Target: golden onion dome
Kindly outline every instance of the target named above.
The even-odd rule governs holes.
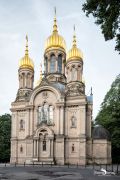
[[[62,48],[64,51],[66,48],[66,44],[64,38],[60,35],[58,33],[57,25],[56,14],[56,10],[55,8],[55,13],[54,22],[52,35],[50,35],[47,39],[45,43],[45,51],[46,51],[51,48]]]
[[[72,60],[83,60],[83,55],[82,51],[78,48],[77,47],[76,38],[75,29],[75,25],[74,28],[74,32],[73,39],[73,43],[72,48],[68,51],[67,56],[67,61]]]
[[[24,57],[20,59],[19,64],[19,68],[28,68],[34,70],[34,64],[32,60],[29,56],[28,51],[28,38],[26,35],[26,43],[25,56]]]

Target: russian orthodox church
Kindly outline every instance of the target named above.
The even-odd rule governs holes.
[[[108,132],[103,127],[97,127],[92,131],[91,125],[92,121],[93,101],[92,92],[89,97],[85,95],[85,83],[83,80],[83,55],[81,51],[77,46],[75,30],[73,37],[73,43],[71,48],[66,54],[66,44],[64,39],[58,32],[56,17],[55,15],[52,35],[47,38],[44,53],[44,72],[41,73],[36,87],[33,87],[34,79],[34,64],[28,53],[28,40],[26,37],[26,48],[24,57],[20,60],[18,72],[19,82],[19,86],[15,101],[11,105],[12,118],[11,141],[11,156],[10,163],[25,163],[32,164],[30,163],[39,164],[43,163],[50,164],[79,164],[83,165],[94,162],[103,164],[111,162],[111,144]]]

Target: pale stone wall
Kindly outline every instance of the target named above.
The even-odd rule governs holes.
[[[16,163],[18,160],[18,143],[16,139],[11,139],[11,154],[10,163]]]
[[[55,144],[55,162],[58,164],[62,164],[63,166],[64,162],[64,138],[61,136],[57,136]]]
[[[91,130],[92,116],[92,107],[93,109],[92,104],[88,104],[87,106],[86,119],[86,134],[87,138],[91,138]]]
[[[86,148],[86,152],[87,162],[88,164],[92,164],[93,162],[93,157],[92,159],[93,154],[92,153],[93,149],[92,138],[89,138],[91,139],[87,140]]]
[[[30,102],[17,102],[12,104],[12,121],[11,144],[11,163],[25,163],[23,162],[29,163],[46,161],[46,163],[55,161],[56,163],[61,164],[69,163],[72,164],[82,164],[91,163],[95,161],[97,163],[102,163],[102,164],[111,162],[111,143],[105,140],[94,140],[92,145],[91,132],[91,127],[92,105],[87,103],[86,96],[68,97],[67,98],[65,103],[63,98],[58,91],[54,90],[54,88],[49,87],[49,88],[45,86],[44,88],[39,87],[34,90],[31,97]],[[43,105],[44,102],[46,102],[50,105],[54,105],[54,122],[52,126],[43,125],[40,127],[37,126],[38,114],[37,113],[38,106]],[[38,145],[39,137],[39,132],[40,128],[46,129],[48,133],[47,146],[46,152],[42,152],[42,140]],[[21,119],[24,120],[24,128],[20,130],[20,123]],[[72,126],[72,122],[71,119],[74,115],[75,119],[75,126]],[[47,96],[45,99],[43,96],[43,91],[47,91]],[[36,145],[33,144],[33,140],[36,140]],[[34,152],[36,151],[36,157]],[[22,153],[21,150],[21,146],[22,148]]]
[[[93,162],[95,162],[99,164],[106,164],[111,163],[111,154],[110,150],[111,151],[110,147],[111,145],[109,141],[108,143],[108,141],[104,139],[105,140],[99,139],[95,140],[93,140]],[[108,152],[109,150],[109,154]]]

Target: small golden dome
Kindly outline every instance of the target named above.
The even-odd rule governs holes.
[[[72,60],[83,60],[83,54],[81,50],[77,48],[76,37],[75,32],[75,28],[74,26],[74,31],[73,40],[73,44],[72,48],[68,51],[67,56],[67,61]]]
[[[56,9],[55,11],[55,15],[54,20],[53,31],[52,35],[50,35],[47,39],[45,43],[45,51],[46,51],[50,48],[62,48],[64,51],[66,48],[66,44],[64,38],[60,35],[58,33],[57,26],[56,13]]]
[[[26,45],[25,56],[24,57],[20,59],[19,64],[19,68],[27,68],[35,70],[34,69],[34,64],[32,60],[29,56],[28,51],[28,38],[26,35]]]

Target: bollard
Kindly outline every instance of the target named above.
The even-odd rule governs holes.
[[[118,169],[119,165],[117,163],[117,170],[116,171],[118,175],[119,167]]]
[[[6,161],[5,163],[5,168],[6,166]]]
[[[107,163],[106,165],[106,168],[105,168],[107,172]]]
[[[68,169],[69,167],[69,162],[68,164]]]
[[[33,168],[34,166],[34,161],[33,163]]]
[[[43,166],[43,161],[42,163],[42,168]]]
[[[102,167],[100,163],[100,171]]]
[[[51,168],[52,166],[52,161],[51,163]]]
[[[25,166],[25,161],[24,163],[24,168]]]
[[[114,171],[113,167],[113,163],[111,167],[112,168],[111,171],[113,172]]]
[[[78,167],[78,162],[77,164],[77,169]]]

